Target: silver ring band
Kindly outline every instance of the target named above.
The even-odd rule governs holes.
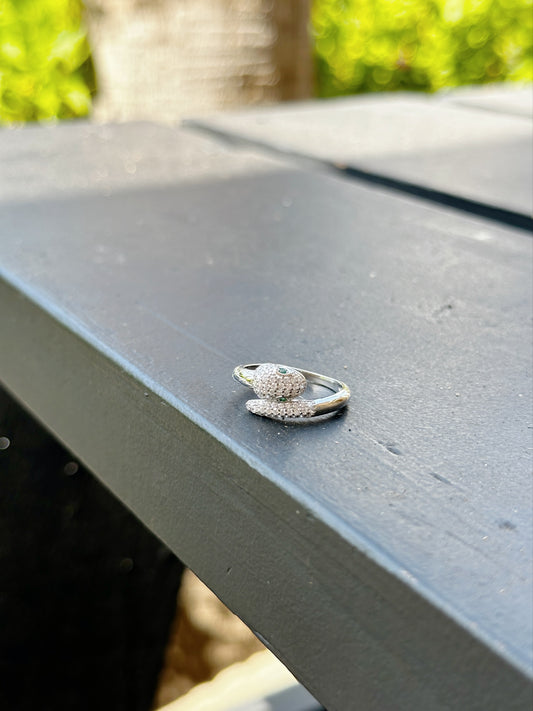
[[[342,381],[306,370],[270,363],[239,365],[233,371],[234,380],[253,389],[258,396],[258,399],[249,400],[246,404],[247,409],[256,414],[280,420],[316,417],[338,410],[346,405],[350,397],[350,388]],[[300,396],[308,385],[317,385],[332,391],[329,396],[313,399],[305,399]]]

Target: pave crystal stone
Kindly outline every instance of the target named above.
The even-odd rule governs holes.
[[[280,420],[312,417],[315,413],[314,402],[298,398],[284,402],[268,399],[253,399],[246,402],[247,409],[254,414],[268,417]]]
[[[266,363],[259,366],[254,372],[253,385],[253,390],[259,398],[279,398],[284,397],[288,399],[295,398],[303,393],[307,384],[305,377],[298,370],[286,366],[269,363]]]

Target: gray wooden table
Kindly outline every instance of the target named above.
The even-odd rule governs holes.
[[[315,161],[338,168],[359,180],[384,186],[483,216],[531,229],[533,209],[533,178],[531,168],[533,160],[531,97],[533,89],[515,91],[464,90],[446,93],[438,97],[416,94],[373,94],[321,102],[309,102],[271,108],[219,114],[212,117],[190,120],[187,124],[240,144],[257,145],[282,155]]]
[[[526,230],[530,206],[523,186],[525,166],[502,158],[501,145],[525,145],[524,118],[486,111],[456,106],[450,119],[468,160],[460,161],[453,144],[441,159],[456,164],[452,182],[443,167],[435,190],[459,197],[455,206],[328,170],[327,164],[351,159],[326,145],[322,163],[275,156],[265,145],[255,146],[241,117],[230,132],[246,137],[247,146],[233,147],[193,130],[138,124],[115,126],[73,124],[0,133],[0,377],[3,383],[254,630],[329,710],[527,710],[532,699],[531,350],[531,239]],[[348,409],[328,421],[300,426],[253,417],[243,406],[249,394],[230,378],[235,364],[281,361],[348,381],[353,393]],[[426,185],[431,160],[406,152],[405,183]],[[505,181],[477,183],[474,177],[493,162],[505,166]],[[316,133],[313,152],[300,144],[287,152],[314,158],[324,134]],[[335,103],[330,119],[349,144],[353,122],[337,122]],[[471,201],[501,210],[484,217],[467,212]],[[270,117],[283,124],[283,109],[263,113],[267,135]],[[320,105],[322,128],[328,125],[328,106]],[[521,228],[506,218],[511,214],[526,219]],[[295,136],[294,110],[286,109]]]

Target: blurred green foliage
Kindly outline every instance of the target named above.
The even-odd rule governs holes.
[[[82,3],[78,0],[0,0],[0,123],[23,121],[70,118],[88,115],[91,105],[91,94],[96,86],[87,37],[82,21]]]
[[[318,87],[321,97],[361,92],[405,89],[433,91],[446,87],[506,80],[533,80],[533,11],[532,0],[314,0],[312,19],[318,75]]]

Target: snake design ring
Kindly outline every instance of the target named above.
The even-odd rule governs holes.
[[[233,377],[236,381],[253,389],[258,398],[246,401],[246,408],[252,413],[278,420],[310,418],[326,414],[344,408],[350,397],[350,389],[345,383],[327,376],[279,364],[264,363],[260,364],[238,365],[233,372]],[[301,397],[308,385],[318,385],[332,392],[329,396],[315,399],[306,399]]]

